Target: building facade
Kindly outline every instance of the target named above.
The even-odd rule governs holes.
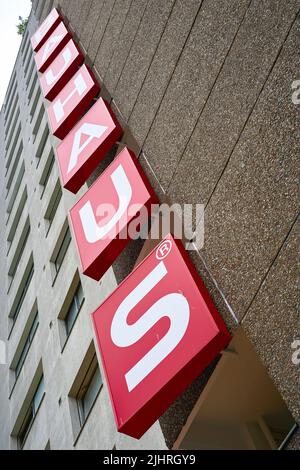
[[[298,249],[299,233],[299,83],[300,0],[76,0],[33,0],[32,9],[1,111],[0,254],[2,267],[0,289],[0,339],[5,349],[0,366],[0,448],[7,449],[278,449],[299,449],[299,342],[300,338]],[[162,203],[205,204],[203,247],[189,251],[189,255],[232,335],[232,342],[187,389],[139,441],[117,432],[90,315],[146,255],[158,241],[132,241],[98,283],[82,274],[67,213],[125,144],[134,152]],[[50,133],[46,111],[48,104],[42,94],[30,38],[54,6],[58,8],[101,86],[100,96],[109,102],[123,129],[123,135],[76,196],[62,188],[55,153],[59,141]]]

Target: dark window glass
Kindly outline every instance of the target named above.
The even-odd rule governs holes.
[[[22,448],[24,444],[30,430],[33,421],[36,415],[41,402],[45,392],[44,385],[44,378],[42,377],[38,385],[36,390],[32,401],[28,409],[24,420],[18,435],[18,439],[19,447]]]
[[[17,379],[24,364],[27,355],[34,337],[36,331],[39,323],[38,316],[38,314],[36,314],[25,343],[21,353],[17,364],[15,370],[15,375],[16,379]]]
[[[59,205],[60,199],[61,201],[62,191],[61,189],[60,186],[58,191],[53,202],[53,204],[49,213],[47,216],[48,224],[47,233],[47,235],[49,231],[55,216],[57,209]]]
[[[102,379],[97,359],[95,355],[91,364],[84,380],[81,386],[77,396],[77,400],[79,416],[81,426],[83,425],[90,411],[94,404],[102,385]]]
[[[84,299],[83,290],[81,284],[79,284],[73,298],[65,319],[65,323],[67,336],[69,335],[77,317],[81,307]]]
[[[55,159],[53,154],[52,153],[52,157],[48,167],[47,172],[45,175],[44,179],[42,183],[43,188],[42,192],[41,197],[43,197],[43,195],[47,186],[47,184],[49,180],[51,174],[52,168],[53,168]]]
[[[58,252],[53,262],[54,263],[56,274],[59,271],[66,253],[68,247],[71,239],[71,236],[69,228],[68,228],[65,235]]]
[[[17,305],[12,316],[13,320],[14,324],[16,320],[20,311],[25,297],[30,284],[31,280],[33,276],[34,270],[34,265],[32,265],[30,270],[27,276],[24,287],[23,287],[21,295]]]

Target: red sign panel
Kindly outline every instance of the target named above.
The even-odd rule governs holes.
[[[61,18],[56,8],[54,8],[47,17],[32,37],[31,40],[32,48],[36,53],[45,42],[54,30],[61,20]]]
[[[122,130],[111,110],[101,97],[91,108],[71,131],[56,149],[56,153],[58,159],[63,187],[75,193],[77,192],[117,140],[121,136]]]
[[[76,72],[83,61],[83,55],[72,39],[71,39],[45,72],[44,74],[40,76],[40,82],[44,97],[51,102],[55,97],[69,81]]]
[[[93,322],[105,372],[118,430],[135,438],[141,437],[145,432],[175,399],[204,369],[229,342],[230,335],[206,289],[186,253],[181,242],[168,235],[163,241],[116,289],[93,314]]]
[[[82,267],[83,273],[94,279],[99,280],[115,260],[130,240],[127,232],[129,225],[143,209],[148,208],[144,212],[145,217],[140,219],[142,224],[149,216],[148,210],[151,203],[157,202],[156,197],[135,156],[125,147],[103,173],[70,211],[70,216]]]
[[[51,63],[57,56],[61,51],[70,39],[71,35],[62,21],[59,24],[45,43],[38,51],[35,56],[35,60],[37,67],[38,71],[44,72]]]
[[[100,88],[91,71],[87,67],[86,65],[83,65],[58,95],[54,101],[50,105],[47,110],[49,120],[52,134],[61,139],[63,139],[75,124],[81,117],[86,108],[99,91]]]

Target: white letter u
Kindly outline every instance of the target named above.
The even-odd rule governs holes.
[[[97,224],[92,206],[90,201],[87,201],[79,211],[79,214],[86,239],[89,243],[94,243],[104,238],[118,222],[127,210],[132,197],[132,188],[121,163],[111,175],[111,179],[118,196],[119,202],[118,208],[111,219],[106,224],[101,227]]]

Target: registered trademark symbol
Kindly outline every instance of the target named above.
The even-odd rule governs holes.
[[[156,258],[159,260],[161,260],[165,258],[170,252],[172,247],[172,243],[171,240],[165,240],[159,245],[156,251]]]

